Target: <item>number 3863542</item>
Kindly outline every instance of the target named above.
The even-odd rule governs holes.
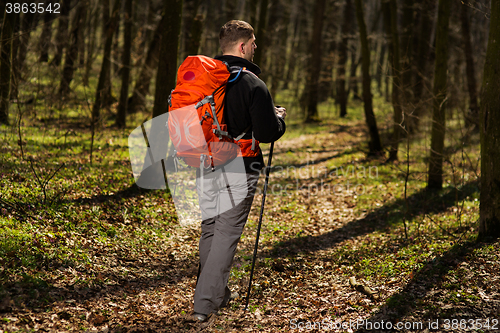
[[[60,14],[60,3],[52,3],[6,3],[5,10],[7,14],[13,13],[17,14],[22,13],[42,13],[47,12],[55,14]]]

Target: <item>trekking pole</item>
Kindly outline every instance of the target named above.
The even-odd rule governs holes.
[[[270,148],[268,163],[266,170],[264,187],[261,207],[258,225],[257,232],[255,247],[254,248],[252,264],[248,289],[247,291],[246,302],[244,310],[247,310],[248,306],[254,270],[256,259],[259,239],[262,221],[265,201],[269,178],[269,175],[271,167],[272,156],[273,152],[274,142],[272,142]]]

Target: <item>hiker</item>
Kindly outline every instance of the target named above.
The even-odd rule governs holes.
[[[259,142],[268,143],[278,140],[284,133],[286,128],[284,120],[286,113],[285,108],[274,106],[272,98],[264,82],[257,77],[261,72],[259,67],[252,62],[256,47],[254,31],[251,25],[243,21],[233,20],[228,22],[221,28],[219,38],[222,55],[214,58],[227,63],[231,67],[245,68],[238,79],[226,86],[225,117],[229,134],[234,137],[246,132],[242,139],[252,143],[252,150],[242,148],[246,177],[246,185],[229,187],[230,195],[238,196],[238,191],[246,195],[242,201],[234,207],[219,214],[215,213],[222,197],[229,194],[223,178],[224,173],[200,170],[197,174],[204,173],[202,177],[197,177],[197,186],[202,217],[201,234],[199,245],[200,263],[199,273],[194,298],[194,321],[205,322],[210,314],[227,305],[230,300],[237,297],[236,293],[232,294],[227,285],[230,271],[236,248],[249,214],[254,196],[260,172],[264,165],[262,153],[258,146]]]

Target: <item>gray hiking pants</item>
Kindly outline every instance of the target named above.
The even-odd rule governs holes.
[[[213,172],[206,175],[202,178],[197,177],[197,185],[200,207],[202,215],[201,234],[199,246],[201,268],[196,287],[194,298],[194,312],[205,314],[215,312],[229,300],[230,292],[227,284],[232,263],[238,243],[247,220],[251,207],[259,176],[259,172],[235,175],[229,173]],[[231,179],[229,188],[227,178]]]

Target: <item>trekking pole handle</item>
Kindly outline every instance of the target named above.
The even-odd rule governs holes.
[[[247,292],[246,301],[244,310],[247,310],[249,303],[249,299],[250,295],[253,276],[256,259],[261,228],[266,195],[269,179],[269,175],[271,167],[272,158],[274,145],[274,142],[272,142],[270,148],[268,162],[266,169],[265,176],[265,181],[262,200],[260,213],[257,231],[256,241],[254,249],[253,257],[250,276],[249,284]]]

